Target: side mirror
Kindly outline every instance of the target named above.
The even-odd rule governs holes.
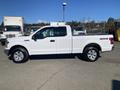
[[[36,35],[33,35],[32,38],[34,41],[37,41]]]
[[[36,34],[32,36],[32,39],[35,41],[37,41],[37,39],[42,39],[47,38],[42,35],[44,34],[40,34],[38,37],[37,34]]]

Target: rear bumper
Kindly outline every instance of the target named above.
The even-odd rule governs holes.
[[[113,44],[111,47],[111,51],[113,51],[115,47]]]
[[[113,46],[111,51],[114,51],[115,50],[115,46]]]
[[[112,50],[114,50],[115,46],[114,47],[113,45]]]

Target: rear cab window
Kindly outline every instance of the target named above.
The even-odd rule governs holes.
[[[66,27],[55,27],[54,32],[54,36],[57,37],[66,36],[67,35],[67,31]]]

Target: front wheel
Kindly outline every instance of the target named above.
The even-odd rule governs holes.
[[[100,55],[99,54],[99,50],[97,48],[93,47],[88,47],[84,50],[83,54],[86,60],[90,61],[91,62],[95,62],[97,59],[98,61],[98,59]]]
[[[11,55],[11,57],[13,61],[13,62],[18,63],[23,63],[27,61],[28,61],[28,56],[29,58],[28,52],[23,48],[18,48],[14,49]]]

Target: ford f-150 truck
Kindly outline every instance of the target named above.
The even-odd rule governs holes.
[[[88,35],[79,33],[79,30],[74,28],[72,28],[68,25],[56,25],[52,26],[45,26],[36,31],[32,34],[29,36],[24,36],[12,38],[8,38],[6,44],[5,51],[9,57],[9,58],[13,60],[13,62],[17,63],[21,63],[26,62],[29,58],[29,56],[34,55],[53,55],[67,54],[78,55],[76,56],[82,55],[86,58],[85,59],[91,62],[97,61],[99,57],[101,52],[107,51],[111,51],[113,47],[113,36],[111,35]]]

